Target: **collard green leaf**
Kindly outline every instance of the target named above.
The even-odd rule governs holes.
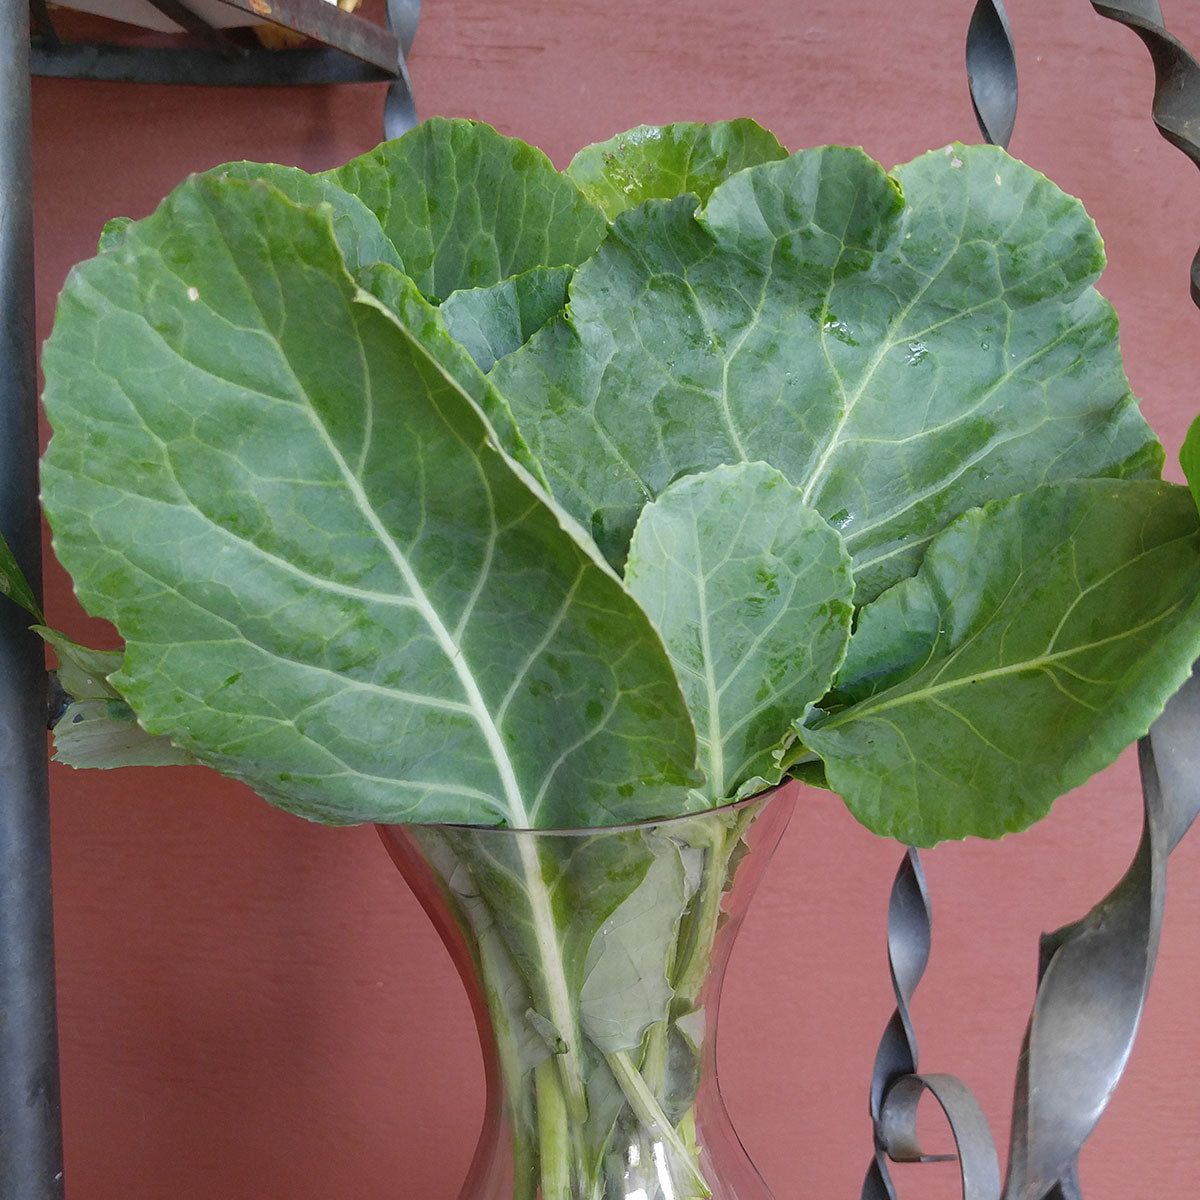
[[[487,286],[540,266],[573,266],[590,256],[607,229],[604,215],[536,149],[478,122],[433,118],[322,177],[362,200],[377,216],[404,269],[427,297],[439,302],[458,289]]]
[[[462,344],[482,371],[490,371],[496,361],[517,349],[565,307],[572,269],[568,267],[545,267],[532,270],[485,288],[466,289],[452,293],[441,306],[440,310],[452,337]]]
[[[1200,506],[1200,417],[1191,425],[1180,452],[1180,460],[1184,473],[1198,506]]]
[[[42,619],[40,607],[30,585],[5,539],[0,534],[0,594],[5,596],[22,607],[38,621]]]
[[[199,177],[187,182],[113,249],[72,272],[47,349],[46,409],[56,430],[43,466],[45,501],[59,555],[89,609],[112,620],[127,642],[124,663],[112,680],[145,726],[292,811],[327,821],[424,820],[588,825],[678,809],[681,790],[694,782],[695,736],[661,643],[641,610],[526,473],[505,455],[473,400],[413,331],[352,281],[335,241],[328,210],[297,208],[276,191],[229,179]]]
[[[654,1023],[666,1020],[674,993],[666,977],[667,962],[682,915],[694,891],[677,846],[668,838],[649,835],[646,840],[654,856],[640,884],[616,907],[595,934],[588,951],[579,997],[581,1025],[587,1038],[604,1053],[634,1050],[641,1046],[644,1033]]]
[[[965,515],[933,541],[920,571],[863,609],[834,695],[844,707],[809,717],[798,730],[806,745],[823,758],[829,782],[866,826],[914,845],[970,835],[995,836],[1024,827],[1044,815],[1057,795],[1085,781],[1145,730],[1182,683],[1200,650],[1200,521],[1186,489],[1154,481],[1079,480],[1052,485]]]
[[[230,162],[212,169],[209,174],[248,181],[259,181],[275,188],[295,204],[307,206],[330,205],[333,231],[348,268],[353,271],[377,262],[401,266],[400,258],[392,241],[384,232],[379,219],[358,197],[337,186],[328,176],[314,176],[292,166],[246,162]]]
[[[704,202],[720,181],[749,166],[785,158],[788,154],[775,137],[752,120],[745,118],[709,124],[678,123],[661,126],[641,126],[578,152],[564,173],[577,183],[584,195],[602,208],[610,220],[650,198],[669,198],[690,192]]]
[[[745,170],[721,182],[698,214],[691,198],[649,203],[620,217],[595,257],[574,274],[567,312],[492,372],[559,499],[593,534],[614,565],[623,561],[638,512],[675,478],[729,462],[764,460],[779,469],[844,536],[854,558],[860,603],[914,571],[932,534],[972,506],[1060,478],[1154,474],[1162,454],[1134,404],[1121,366],[1112,309],[1091,286],[1103,262],[1099,237],[1078,203],[995,147],[953,147],[897,169],[895,180],[859,151],[825,147]]]
[[[840,537],[778,471],[761,463],[732,465],[676,481],[643,510],[631,543],[625,582],[663,636],[696,724],[709,800],[731,799],[748,783],[757,791],[780,781],[775,755],[798,715],[827,692],[850,639],[853,587],[848,555]]]

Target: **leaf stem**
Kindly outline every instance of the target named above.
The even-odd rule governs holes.
[[[719,830],[714,830],[711,855],[703,873],[696,905],[686,928],[681,931],[680,950],[671,981],[677,1003],[685,1011],[694,1007],[709,967],[713,943],[719,919],[729,857],[738,840],[731,831],[728,837]]]
[[[534,1068],[534,1082],[536,1093],[540,1159],[541,1195],[545,1200],[568,1199],[571,1194],[571,1142],[568,1129],[568,1114],[554,1055],[538,1063]]]
[[[588,1109],[579,1054],[582,1036],[567,979],[556,925],[535,839],[525,834],[518,834],[519,849],[538,951],[544,964],[545,996],[549,1010],[546,1015],[564,1043],[559,1053],[554,1054],[562,1079],[567,1112],[572,1122],[581,1126],[586,1122]]]
[[[711,1190],[702,1176],[690,1150],[665,1114],[645,1080],[634,1065],[626,1050],[606,1053],[605,1058],[633,1111],[640,1121],[660,1135],[665,1146],[670,1150],[672,1159],[685,1166],[701,1197],[708,1198],[712,1196]]]

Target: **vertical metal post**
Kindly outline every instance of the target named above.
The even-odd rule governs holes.
[[[14,604],[0,598],[0,1196],[7,1200],[60,1200],[63,1189],[49,851],[49,825],[45,721],[45,668],[39,640],[28,631],[28,616]],[[28,6],[21,0],[0,1],[0,529],[36,591],[40,580],[40,528],[38,512],[36,382],[34,340],[31,127]]]

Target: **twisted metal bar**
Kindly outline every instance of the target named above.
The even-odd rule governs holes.
[[[941,1103],[954,1137],[964,1200],[1081,1200],[1078,1153],[1104,1111],[1126,1065],[1139,1026],[1157,950],[1164,906],[1167,857],[1200,812],[1200,665],[1138,745],[1144,808],[1143,834],[1134,860],[1121,882],[1080,921],[1041,938],[1037,993],[1019,1063],[1007,1176],[1002,1191],[990,1134],[973,1096],[954,1077],[917,1074],[916,1040],[907,1008],[929,957],[930,909],[917,854],[910,850],[898,874],[889,911],[888,947],[897,1007],[877,1054],[871,1097],[877,1151],[863,1188],[863,1200],[897,1200],[885,1161],[927,1161],[915,1137],[916,1106],[927,1090]],[[1095,10],[1134,29],[1149,49],[1157,72],[1153,116],[1162,135],[1200,166],[1200,66],[1165,29],[1155,0],[1138,0],[1122,5],[1092,1]],[[972,103],[985,140],[1006,146],[1016,118],[1017,80],[1011,32],[1000,0],[978,0],[968,31],[967,66]],[[1200,306],[1200,250],[1192,263],[1192,298]]]
[[[875,1136],[875,1152],[862,1188],[862,1200],[898,1200],[886,1162],[920,1162],[947,1158],[923,1154],[916,1136],[917,1105],[927,1090],[939,1101],[949,1125],[960,1165],[964,1200],[996,1200],[1001,1190],[995,1145],[977,1101],[966,1086],[950,1075],[918,1075],[918,1050],[910,1013],[911,1000],[928,962],[931,947],[932,917],[927,887],[917,850],[909,849],[896,875],[889,903],[887,934],[889,964],[897,1006],[881,1040],[874,1063],[870,1107]],[[1014,128],[1017,106],[1017,75],[1015,53],[1007,16],[1000,0],[978,0],[969,23],[966,44],[966,66],[972,103],[982,135],[990,143],[1006,146]]]
[[[1007,147],[1015,125],[1018,99],[1018,79],[1014,45],[1006,12],[1000,0],[977,0],[968,29],[966,44],[966,66],[969,89],[976,118],[983,137],[988,143]]]
[[[898,1200],[886,1162],[959,1161],[965,1200],[996,1200],[1000,1186],[998,1160],[989,1129],[976,1100],[962,1082],[945,1074],[921,1074],[917,1072],[918,1052],[909,1006],[928,962],[931,942],[931,913],[927,886],[917,850],[910,849],[901,863],[892,886],[888,911],[888,945],[889,967],[897,1006],[882,1037],[876,1057],[871,1092],[871,1112],[876,1138],[875,1154],[863,1183],[862,1200]],[[945,1114],[957,1147],[954,1155],[928,1155],[922,1150],[916,1131],[918,1104],[926,1091],[933,1095]]]
[[[1165,27],[1160,7],[1155,0],[1129,0],[1125,3],[1091,1],[1096,13],[1129,27],[1138,35],[1149,51],[1155,70],[1155,90],[1152,105],[1152,118],[1162,136],[1200,167],[1200,66],[1187,50]],[[1190,280],[1192,301],[1200,307],[1200,249],[1191,263]]]
[[[869,1107],[875,1133],[875,1154],[862,1187],[862,1200],[897,1200],[887,1167],[888,1156],[899,1162],[900,1138],[885,1126],[884,1113],[889,1092],[901,1079],[915,1077],[919,1058],[916,1037],[909,1009],[912,997],[928,963],[931,943],[931,913],[927,886],[917,850],[910,849],[900,864],[891,889],[888,908],[887,939],[889,966],[896,1007],[880,1042],[874,1064]]]
[[[1080,921],[1042,937],[1038,990],[1019,1066],[1008,1177],[1002,1200],[1073,1200],[1080,1195],[1076,1165],[1081,1147],[1102,1114],[1124,1070],[1138,1028],[1156,956],[1165,899],[1167,857],[1200,811],[1200,676],[1196,670],[1138,746],[1145,812],[1142,838],[1130,869],[1114,889]]]
[[[1123,1072],[1138,1028],[1157,951],[1164,904],[1167,857],[1200,812],[1200,679],[1195,672],[1138,746],[1145,814],[1142,839],[1131,867],[1116,888],[1081,921],[1042,938],[1038,991],[1020,1063],[1014,1107],[1013,1137],[1004,1200],[1080,1200],[1077,1155],[1103,1112]],[[1151,116],[1162,135],[1200,166],[1200,67],[1179,41],[1166,31],[1156,0],[1117,4],[1092,1],[1094,10],[1133,29],[1149,49],[1157,77]],[[1200,250],[1191,265],[1191,296],[1200,306]]]

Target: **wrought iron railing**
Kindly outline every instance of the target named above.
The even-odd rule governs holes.
[[[870,1096],[876,1146],[862,1191],[862,1200],[897,1200],[888,1162],[944,1161],[946,1156],[925,1156],[916,1137],[917,1103],[926,1090],[941,1104],[953,1135],[965,1200],[1083,1200],[1077,1166],[1081,1148],[1101,1116],[1123,1072],[1138,1029],[1155,960],[1163,916],[1167,858],[1200,811],[1200,665],[1138,746],[1144,806],[1143,834],[1127,874],[1084,918],[1041,938],[1036,996],[1018,1066],[1007,1176],[1002,1186],[997,1150],[979,1106],[966,1086],[953,1076],[921,1073],[909,1005],[931,954],[931,905],[918,854],[910,849],[897,872],[888,913],[888,953],[897,1005],[877,1052]],[[1200,65],[1166,29],[1155,0],[1118,5],[1092,2],[1097,12],[1131,27],[1149,48],[1157,77],[1152,117],[1164,137],[1200,165]],[[1007,146],[1017,114],[1017,66],[1011,30],[1001,0],[978,0],[969,26],[966,57],[972,101],[984,139]],[[1191,267],[1191,296],[1200,307],[1200,251]]]

